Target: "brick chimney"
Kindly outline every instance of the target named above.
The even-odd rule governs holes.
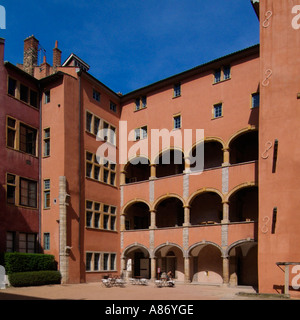
[[[39,41],[32,35],[24,40],[24,47],[23,66],[23,70],[33,76],[34,74],[34,67],[37,66],[38,62],[38,51]]]
[[[55,44],[55,48],[53,50],[53,66],[54,68],[57,67],[61,66],[61,56],[62,52],[59,48],[58,50],[58,41],[56,41]]]

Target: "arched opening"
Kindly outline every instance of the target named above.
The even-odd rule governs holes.
[[[174,175],[183,173],[183,172],[185,168],[184,155],[181,150],[177,150],[171,149],[173,150],[168,150],[163,152],[155,161],[156,165],[156,177],[159,178]]]
[[[155,254],[156,260],[156,264],[157,270],[161,270],[159,276],[161,277],[163,273],[167,273],[171,271],[175,279],[182,281],[184,280],[184,262],[182,250],[176,246],[172,245],[166,245],[156,250]]]
[[[258,247],[256,242],[246,241],[233,247],[229,252],[229,269],[230,281],[229,279],[231,285],[243,285],[252,286],[257,288],[258,284],[258,276],[257,253],[257,247]]]
[[[230,150],[230,164],[235,164],[252,161],[257,160],[258,160],[258,131],[249,131],[247,132],[242,134],[238,136],[231,141],[229,146]]]
[[[157,228],[173,227],[182,226],[184,222],[184,211],[183,204],[181,200],[175,197],[169,197],[159,202],[159,203],[156,207],[156,224]]]
[[[125,168],[126,174],[125,182],[128,183],[143,181],[148,180],[150,176],[150,167],[149,165],[150,163],[148,159],[144,157],[138,157],[129,161]]]
[[[190,259],[191,281],[195,283],[204,283],[223,284],[223,272],[221,252],[217,246],[210,244],[199,244],[190,250]]]
[[[124,254],[125,264],[125,268],[126,276],[127,278],[136,277],[141,277],[145,278],[150,279],[151,274],[150,269],[151,271],[151,263],[150,256],[148,250],[141,246],[132,246],[126,250]]]
[[[221,167],[223,162],[223,147],[221,143],[220,142],[211,140],[212,141],[205,141],[204,143],[204,147],[200,144],[193,148],[191,155],[192,155],[192,159],[191,157],[192,162],[190,166],[191,171],[196,170],[194,169],[199,168],[199,163],[203,162],[203,156],[200,152],[204,152],[204,160],[203,169],[209,169],[219,167]]]
[[[229,219],[231,222],[252,221],[257,221],[258,217],[258,186],[252,186],[250,187],[246,187],[238,190],[230,196],[229,201]]]
[[[193,198],[191,203],[190,214],[190,221],[191,225],[209,224],[220,223],[222,219],[223,213],[223,206],[221,197],[217,193],[213,192],[202,192]]]
[[[127,230],[148,229],[150,225],[150,217],[149,208],[147,204],[143,202],[135,202],[126,208],[125,213],[125,229]]]

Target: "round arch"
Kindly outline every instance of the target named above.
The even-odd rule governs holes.
[[[180,196],[174,193],[170,193],[163,195],[158,198],[153,204],[152,206],[153,210],[157,210],[158,205],[163,201],[169,198],[175,198],[179,199],[182,203],[183,207],[186,205],[185,200]]]
[[[151,206],[149,202],[143,199],[138,198],[134,198],[136,199],[131,200],[124,205],[121,211],[121,215],[125,215],[127,213],[125,213],[128,208],[132,205],[136,203],[140,203],[141,202],[147,205],[149,209],[149,211],[151,210]]]
[[[190,257],[191,255],[191,251],[197,247],[200,246],[212,245],[213,246],[220,250],[221,255],[223,258],[224,254],[224,249],[223,251],[222,247],[215,243],[210,241],[204,241],[206,240],[199,242],[195,243],[188,248],[187,252]]]
[[[186,252],[185,251],[181,246],[175,243],[169,242],[165,242],[167,243],[163,243],[159,245],[155,248],[154,248],[153,252],[153,256],[155,257],[158,251],[163,248],[166,247],[175,247],[179,249],[184,257],[185,257]]]
[[[181,149],[183,148],[175,147],[167,147],[161,150],[157,153],[151,157],[151,164],[155,164],[158,165],[159,163],[159,159],[164,153],[173,151],[180,152],[184,155],[184,150]]]
[[[239,185],[233,188],[224,198],[224,202],[229,202],[230,197],[237,192],[242,189],[250,187],[256,187],[258,186],[256,182],[252,181],[250,182],[246,182]]]
[[[258,128],[255,126],[248,126],[248,127],[241,129],[233,134],[229,139],[225,145],[224,148],[229,148],[230,145],[233,140],[234,140],[241,135],[246,133],[249,132],[258,131]]]
[[[223,193],[218,190],[219,189],[211,188],[202,188],[200,189],[199,189],[190,195],[190,196],[186,202],[188,206],[191,206],[191,204],[196,197],[201,194],[209,192],[215,193],[220,196],[220,197],[223,203],[224,197]]]
[[[131,164],[135,165],[132,162],[133,160],[138,159],[145,159],[147,160],[147,164],[150,164],[151,163],[149,158],[148,155],[144,155],[140,154],[142,155],[137,155],[132,157],[129,159],[128,160],[126,164],[123,164],[123,171],[127,171],[126,170],[130,164]],[[145,164],[146,166],[146,163]]]
[[[132,250],[132,251],[136,249],[141,249],[145,250],[148,254],[150,258],[151,257],[151,253],[149,249],[144,245],[137,242],[127,246],[123,251],[121,255],[121,259],[122,259],[126,258],[126,254],[128,254],[128,252]]]

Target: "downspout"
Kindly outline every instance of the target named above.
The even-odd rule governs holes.
[[[42,92],[40,83],[38,83],[39,95],[39,127],[38,148],[38,154],[39,172],[39,176],[38,181],[39,179],[38,190],[38,210],[39,218],[38,216],[39,221],[38,226],[39,224],[38,239],[39,247],[37,251],[41,253],[42,253],[42,234],[41,229],[42,225],[41,221],[42,217],[42,142],[41,144],[42,138],[42,132],[43,134],[42,127]]]

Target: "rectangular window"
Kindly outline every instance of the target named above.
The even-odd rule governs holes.
[[[222,116],[222,103],[214,105],[214,107],[213,114],[214,118],[218,118]]]
[[[177,115],[179,116],[175,116],[173,117],[174,127],[173,125],[174,129],[178,129],[181,128],[181,115]]]
[[[104,253],[103,256],[103,270],[105,270],[105,271],[109,270],[109,255],[108,253]]]
[[[7,146],[15,149],[16,147],[16,120],[12,118],[8,117],[7,120]]]
[[[46,128],[45,130],[44,128],[44,157],[46,157],[50,156],[50,128]]]
[[[100,93],[94,89],[93,90],[93,99],[97,101],[98,102],[100,102]]]
[[[92,132],[92,121],[93,115],[91,113],[87,112],[86,113],[86,131],[91,132]]]
[[[230,79],[231,75],[231,68],[228,64],[228,66],[224,66],[223,70],[224,74],[224,80]]]
[[[36,249],[36,234],[19,233],[19,252],[30,253],[35,253]]]
[[[46,179],[45,181],[44,179],[44,208],[46,209],[50,208],[50,179]]]
[[[116,262],[116,254],[112,254],[114,253],[110,254],[110,270],[114,270],[116,269],[116,265],[115,260]]]
[[[91,253],[86,253],[86,271],[91,271],[92,269],[92,258],[93,254]]]
[[[50,250],[50,233],[44,233],[44,250]]]
[[[20,126],[19,143],[20,143],[19,147],[20,151],[22,151],[24,152],[35,156],[36,154],[36,144],[37,134],[37,130],[30,127],[21,123]]]
[[[99,271],[100,269],[100,253],[94,253],[94,271]]]
[[[97,135],[99,130],[100,130],[100,118],[99,118],[95,116],[94,117],[94,129],[93,133],[96,135]]]
[[[44,98],[45,104],[51,103],[50,102],[50,90],[46,91],[44,93]]]
[[[15,200],[16,192],[16,176],[12,174],[7,174],[7,203],[12,204],[16,204],[16,198]]]
[[[135,103],[135,109],[136,111],[147,107],[147,97],[145,96],[141,96],[143,97],[136,98]]]
[[[20,188],[19,192],[20,196],[20,205],[35,208],[37,207],[37,182],[23,178],[20,178]]]
[[[36,108],[38,108],[38,95],[36,91],[30,90],[30,105]]]
[[[174,85],[174,95],[172,96],[177,97],[181,96],[181,85],[182,84],[178,83]]]
[[[214,76],[214,83],[217,83],[221,81],[221,70],[220,68],[216,70],[215,69]]]
[[[114,112],[117,112],[117,108],[116,104],[110,101],[110,110]]]
[[[256,93],[252,94],[252,108],[254,108],[259,107],[260,103],[260,95],[259,93]]]
[[[29,88],[26,86],[22,84],[20,84],[20,100],[24,102],[28,103],[28,94]]]
[[[15,248],[15,232],[7,232],[6,235],[6,252],[12,252],[16,251]]]
[[[17,81],[9,77],[8,80],[8,94],[14,97],[16,97],[16,91],[17,85]]]

